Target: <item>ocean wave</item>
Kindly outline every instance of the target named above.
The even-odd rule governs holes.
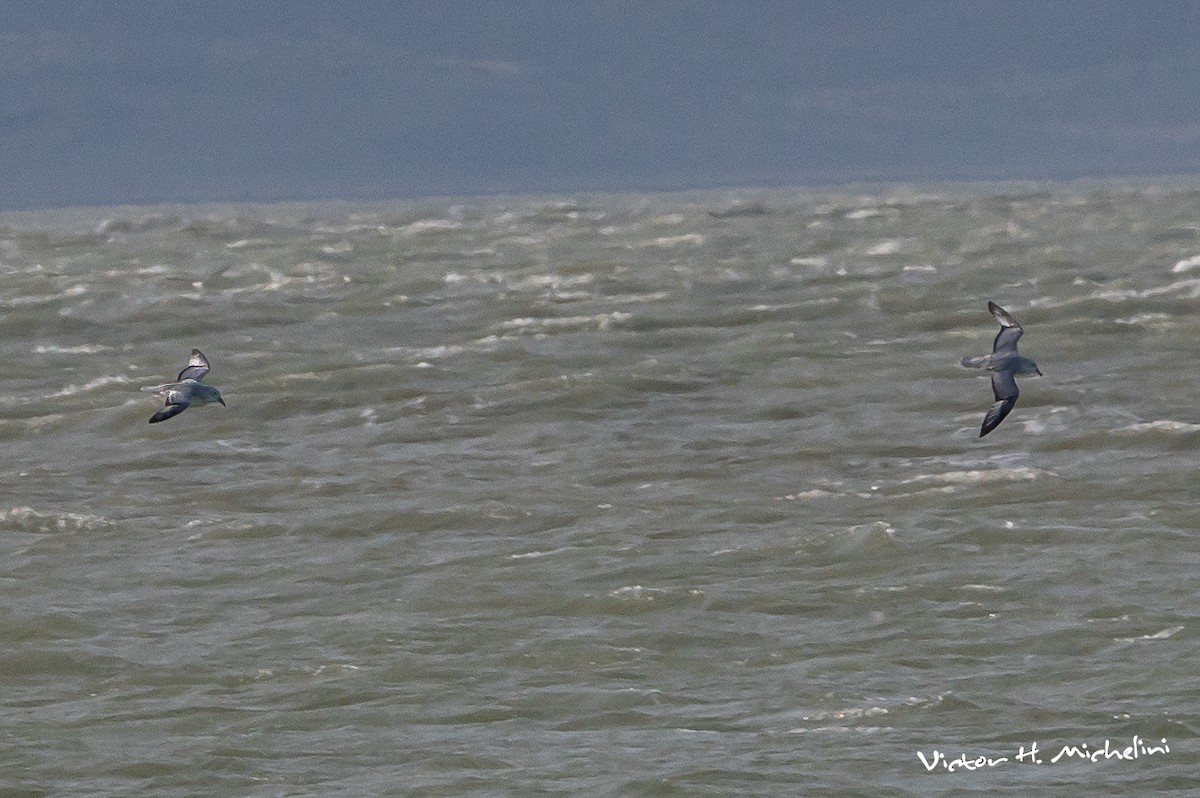
[[[1112,430],[1116,434],[1134,434],[1153,433],[1186,434],[1200,432],[1200,424],[1165,419],[1134,424]]]
[[[18,506],[0,512],[0,523],[7,524],[18,531],[39,533],[56,532],[87,532],[111,526],[111,521],[99,515],[56,511],[42,511],[26,506]]]

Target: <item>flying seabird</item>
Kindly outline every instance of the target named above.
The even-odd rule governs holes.
[[[197,349],[193,349],[187,366],[178,374],[176,382],[162,385],[142,387],[142,391],[156,393],[163,407],[149,419],[149,423],[160,422],[178,415],[191,405],[202,405],[215,402],[225,405],[217,388],[201,384],[200,380],[210,371],[208,359]]]
[[[1024,330],[1013,316],[990,300],[987,308],[1002,326],[994,341],[992,354],[975,357],[964,357],[961,362],[964,367],[988,369],[991,373],[991,380],[995,401],[986,414],[981,429],[980,437],[985,436],[999,425],[1015,406],[1020,393],[1014,377],[1032,375],[1043,376],[1033,359],[1019,355],[1017,344]]]

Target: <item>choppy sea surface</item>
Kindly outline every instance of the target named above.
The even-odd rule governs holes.
[[[883,796],[1200,794],[1200,611],[1200,181],[1155,183],[1007,184],[454,199],[368,204],[111,208],[0,215],[0,791],[6,796]],[[986,301],[1005,305],[1025,326],[1021,346],[1046,376],[1022,379],[1017,409],[986,439],[977,436],[992,390],[960,357],[988,352],[997,328]],[[225,401],[149,426],[154,403],[139,387],[171,380],[198,346]]]

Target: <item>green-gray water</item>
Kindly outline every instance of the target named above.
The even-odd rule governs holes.
[[[389,204],[140,208],[0,215],[0,634],[0,788],[5,796],[773,796],[1195,793],[1200,697],[1196,682],[1200,434],[1200,186],[1172,183],[939,187],[448,200]],[[988,351],[997,328],[986,301],[1005,305],[1026,328],[1021,346],[1047,376],[1022,379],[1018,407],[993,434],[976,437],[992,391],[958,359]],[[154,403],[137,389],[174,378],[194,346],[204,350],[225,401],[149,426]],[[1063,745],[1129,747],[1134,737],[1170,752],[1048,761]],[[972,770],[923,763],[934,751],[1006,760]],[[1044,764],[1014,759],[1036,742]]]

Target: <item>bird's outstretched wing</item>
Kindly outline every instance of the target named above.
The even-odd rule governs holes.
[[[992,372],[991,379],[995,401],[986,414],[981,429],[980,437],[985,436],[999,425],[1004,418],[1009,414],[1015,405],[1019,396],[1019,390],[1013,375],[1009,372]]]
[[[988,309],[1000,324],[1001,328],[994,341],[993,348],[993,354],[1017,353],[1017,343],[1023,333],[1023,329],[1013,316],[1001,307],[989,300]]]
[[[165,404],[163,408],[157,412],[149,419],[149,423],[157,423],[173,417],[183,412],[189,405],[188,401],[187,402],[171,403]]]
[[[209,363],[206,357],[197,349],[193,349],[191,355],[188,366],[181,371],[177,377],[177,381],[181,382],[186,379],[191,379],[199,381],[210,371]]]

